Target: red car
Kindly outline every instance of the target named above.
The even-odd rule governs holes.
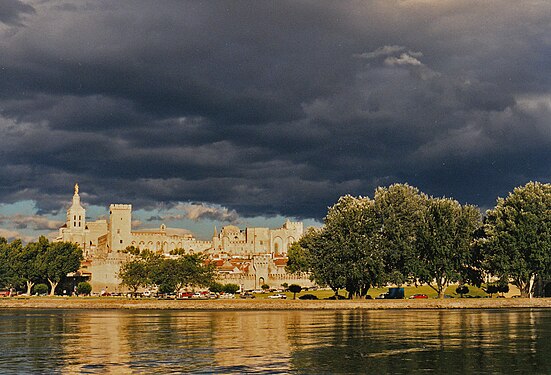
[[[428,296],[425,294],[415,294],[409,297],[411,299],[428,299]]]

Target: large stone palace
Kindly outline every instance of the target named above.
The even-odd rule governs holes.
[[[128,259],[128,255],[122,251],[129,246],[146,249],[169,256],[171,250],[182,249],[188,254],[203,253],[217,266],[219,282],[228,283],[236,283],[244,289],[256,289],[265,283],[275,288],[284,283],[296,283],[303,286],[313,285],[308,278],[287,274],[285,270],[287,250],[291,244],[299,239],[303,233],[303,222],[286,221],[280,228],[273,229],[265,228],[247,228],[243,230],[233,225],[223,226],[219,233],[215,228],[211,241],[197,240],[192,234],[181,234],[181,230],[167,228],[163,223],[159,228],[151,229],[132,230],[132,206],[128,204],[111,204],[109,208],[109,220],[86,221],[86,210],[81,204],[78,185],[76,183],[71,205],[67,210],[66,222],[59,230],[57,241],[67,241],[77,243],[83,250],[84,260],[80,273],[89,278],[94,290],[105,289],[112,291],[124,291],[117,276],[121,264]]]

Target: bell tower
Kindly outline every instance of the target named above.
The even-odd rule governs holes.
[[[85,227],[85,209],[81,206],[79,192],[79,187],[77,182],[74,188],[74,194],[72,200],[72,204],[67,211],[67,218],[66,225],[67,223],[67,228],[78,231],[84,231]]]

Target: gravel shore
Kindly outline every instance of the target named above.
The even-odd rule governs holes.
[[[472,298],[436,300],[438,299],[418,300],[342,300],[336,301],[324,300],[314,301],[292,300],[270,300],[266,299],[246,300],[237,299],[233,300],[167,300],[145,299],[131,299],[107,297],[100,298],[72,297],[30,297],[24,298],[0,298],[0,309],[8,309],[12,308],[23,309],[128,309],[197,310],[345,310],[356,309],[369,310],[392,309],[490,309],[513,308],[551,308],[551,298],[544,298],[526,299],[522,298],[508,299],[476,299]]]

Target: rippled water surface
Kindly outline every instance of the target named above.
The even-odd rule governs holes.
[[[228,311],[222,312],[86,310],[0,310],[0,373],[148,373],[293,373],[298,374],[379,373],[551,373],[551,310],[451,310],[321,311]]]

